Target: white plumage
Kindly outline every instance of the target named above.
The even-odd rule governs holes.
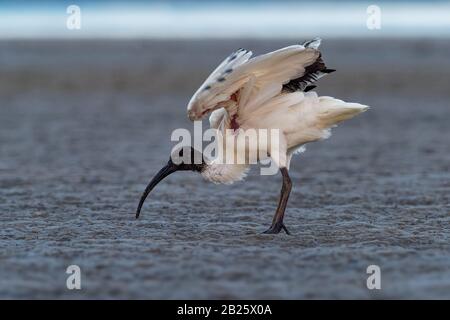
[[[340,122],[351,118],[369,108],[357,103],[348,103],[331,97],[319,96],[313,91],[308,92],[285,90],[285,85],[296,79],[312,74],[311,83],[328,73],[324,64],[315,69],[306,70],[317,61],[322,62],[319,50],[320,39],[315,39],[302,45],[291,46],[250,59],[251,52],[241,49],[232,54],[221,63],[200,87],[188,103],[188,115],[191,120],[199,120],[211,111],[210,126],[220,131],[225,136],[231,134],[225,129],[235,129],[231,133],[236,141],[242,132],[248,129],[279,129],[282,135],[277,143],[280,151],[277,164],[280,168],[289,166],[292,155],[306,143],[328,138],[330,134],[330,128]],[[216,183],[230,183],[242,179],[247,171],[247,166],[222,164],[215,160],[202,173],[205,178]],[[245,151],[235,149],[236,153]],[[218,147],[227,148],[226,144]]]

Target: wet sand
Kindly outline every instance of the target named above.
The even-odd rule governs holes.
[[[133,213],[146,183],[167,160],[172,146],[170,135],[174,128],[193,128],[186,116],[185,106],[191,95],[216,64],[235,48],[246,47],[258,54],[287,45],[291,41],[146,41],[0,42],[0,298],[287,298],[450,298],[450,107],[448,41],[414,40],[330,40],[323,43],[324,57],[330,67],[339,71],[320,81],[317,93],[371,105],[371,110],[333,130],[333,136],[328,140],[307,146],[307,151],[293,159],[291,167],[293,186],[285,221],[293,235],[260,235],[271,223],[281,183],[280,176],[260,176],[255,167],[246,181],[229,186],[212,185],[196,174],[185,172],[171,176],[158,186],[146,203],[140,219],[135,221]],[[73,264],[79,265],[82,273],[82,290],[66,290],[66,267]],[[381,267],[381,290],[368,290],[366,269],[371,263]]]

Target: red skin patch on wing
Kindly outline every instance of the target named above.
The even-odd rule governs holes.
[[[239,125],[237,121],[237,114],[236,114],[232,117],[230,125],[233,130],[236,131],[238,128],[239,130]],[[237,94],[235,93],[231,95],[230,99],[233,101],[237,102]]]
[[[231,120],[230,125],[231,127],[235,132],[238,128],[239,130],[239,125],[237,121],[237,115],[234,115]]]

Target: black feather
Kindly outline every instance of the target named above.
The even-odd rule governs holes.
[[[335,70],[327,68],[322,58],[320,53],[319,56],[311,65],[305,67],[305,72],[301,77],[294,79],[283,85],[283,92],[291,92],[302,91],[306,92],[314,88],[308,88],[315,82],[323,76],[330,73],[334,72]]]
[[[311,86],[307,86],[304,90],[304,92],[307,92],[312,90],[318,86],[315,85],[309,85]]]

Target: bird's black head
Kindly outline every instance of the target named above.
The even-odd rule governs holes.
[[[178,149],[172,153],[167,163],[154,177],[147,186],[140,200],[136,213],[136,218],[138,218],[143,205],[148,195],[153,189],[156,185],[166,177],[174,172],[179,171],[194,171],[201,172],[204,168],[206,163],[203,157],[202,153],[189,146]]]
[[[190,146],[186,146],[176,150],[172,153],[168,162],[168,165],[175,167],[175,171],[181,170],[188,171],[196,171],[200,172],[204,167],[205,163],[204,159],[203,154],[199,151]]]

